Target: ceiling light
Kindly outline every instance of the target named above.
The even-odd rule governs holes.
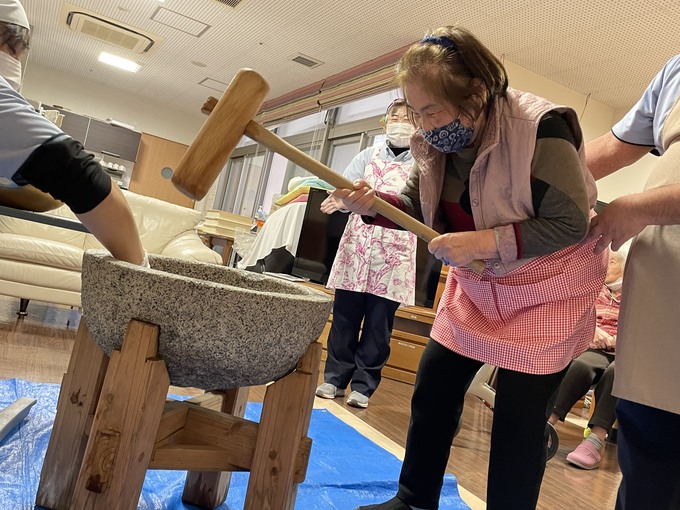
[[[106,52],[101,52],[98,59],[99,61],[127,71],[136,72],[142,67],[138,64],[130,60],[120,57],[111,54]]]

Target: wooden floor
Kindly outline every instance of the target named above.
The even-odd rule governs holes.
[[[24,318],[17,318],[19,299],[0,296],[0,378],[20,378],[38,382],[60,383],[72,348],[79,319],[77,311],[36,302],[29,303],[29,315]],[[600,469],[587,471],[567,465],[566,456],[582,439],[582,428],[571,423],[559,424],[560,446],[558,453],[548,464],[543,482],[538,508],[548,510],[564,510],[570,508],[601,510],[613,508],[620,475],[616,459],[616,445],[609,444],[605,450]],[[463,426],[453,445],[448,471],[456,476],[460,485],[485,501],[486,476],[492,413],[474,397],[469,397],[463,416]],[[349,407],[340,398],[335,401],[363,421],[403,447],[409,420],[409,405],[413,387],[407,384],[385,379],[371,399],[369,409],[361,410]],[[260,387],[251,390],[251,400],[261,400],[264,390]],[[517,409],[517,419],[522,420],[522,409]]]

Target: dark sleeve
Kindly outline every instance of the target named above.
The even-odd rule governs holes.
[[[551,112],[544,116],[539,125],[535,150],[532,161],[531,180],[532,199],[535,217],[514,225],[519,259],[549,254],[576,243],[583,239],[587,233],[589,225],[589,211],[588,194],[581,164],[573,134],[566,121],[557,112]]]
[[[112,183],[111,179],[103,170],[92,154],[85,152],[81,143],[76,141],[67,135],[58,135],[39,146],[28,158],[11,179],[18,185],[31,184],[42,191],[47,193],[68,205],[74,213],[79,214],[88,212],[101,203],[110,194]]]

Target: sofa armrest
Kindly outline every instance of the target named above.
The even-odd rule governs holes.
[[[186,231],[172,239],[168,243],[163,249],[160,254],[165,256],[183,259],[193,260],[203,262],[221,264],[222,261],[220,255],[206,246],[195,231]]]

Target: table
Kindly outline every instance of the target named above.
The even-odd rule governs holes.
[[[204,239],[204,241],[208,247],[212,249],[216,246],[219,246],[223,248],[222,253],[222,261],[223,265],[229,265],[233,250],[232,250],[234,238],[229,236],[216,234],[198,230],[199,236]]]

